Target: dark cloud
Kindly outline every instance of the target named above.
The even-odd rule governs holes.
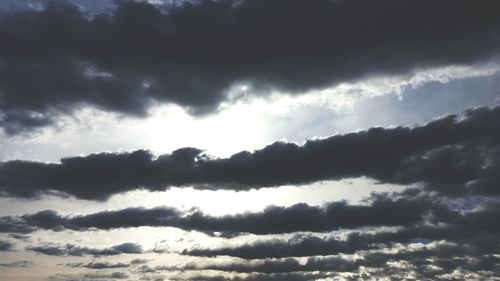
[[[84,281],[105,280],[113,280],[118,279],[120,280],[125,279],[129,280],[130,275],[125,272],[115,272],[105,273],[93,272],[95,273],[73,274],[66,274],[58,273],[54,275],[48,277],[48,280],[61,281]],[[145,280],[142,277],[141,280]]]
[[[107,248],[96,248],[82,247],[77,245],[71,244],[66,244],[62,245],[52,244],[41,246],[35,246],[27,247],[26,250],[32,251],[38,253],[54,256],[83,256],[87,255],[98,256],[110,256],[124,254],[139,254],[144,252],[141,245],[134,243],[124,243]]]
[[[114,263],[108,262],[93,262],[95,261],[83,263],[82,262],[78,263],[70,263],[66,264],[66,266],[78,268],[100,269],[124,268],[127,268],[132,266],[136,266],[147,263],[148,261],[149,260],[138,258],[125,263],[125,262]]]
[[[156,158],[149,152],[141,150],[129,153],[102,153],[81,157],[63,158],[60,163],[45,163],[26,161],[11,161],[0,163],[0,192],[3,196],[34,197],[47,192],[58,192],[68,194],[84,199],[103,200],[114,194],[135,189],[162,190],[171,186],[194,185],[198,188],[245,190],[252,188],[308,183],[317,181],[357,177],[368,177],[384,183],[409,184],[422,183],[429,189],[453,196],[471,193],[480,194],[499,194],[500,172],[500,107],[467,110],[464,117],[450,115],[418,127],[374,128],[364,131],[334,136],[326,139],[309,141],[302,146],[290,143],[277,142],[254,152],[241,152],[225,159],[212,159],[202,154],[201,150],[193,148],[184,148]]]
[[[6,241],[0,240],[0,251],[9,251],[13,249],[14,248],[14,244],[8,241]]]
[[[210,257],[221,256],[231,256],[246,259],[253,259],[276,258],[327,255],[331,255],[341,253],[351,254],[359,250],[364,250],[376,248],[377,247],[358,233],[347,235],[349,236],[344,240],[334,237],[330,238],[326,237],[320,237],[312,235],[297,235],[287,241],[280,238],[276,238],[268,240],[257,241],[239,246],[230,246],[212,249],[200,248],[194,248],[181,252],[186,255]]]
[[[249,261],[239,262],[218,263],[210,264],[204,264],[200,262],[190,262],[180,266],[159,266],[154,268],[154,270],[161,271],[165,270],[168,271],[185,271],[190,270],[194,271],[205,270],[212,270],[232,272],[249,273],[255,272],[264,273],[285,273],[303,271],[324,271],[318,267],[309,267],[309,261],[303,266],[298,259],[292,258],[286,258],[284,259],[267,259],[261,262],[247,262]],[[335,267],[331,267],[329,270],[342,271]],[[341,260],[345,262],[345,260],[338,258]]]
[[[321,277],[343,280],[372,280],[383,277],[392,280],[450,280],[450,275],[456,275],[458,280],[464,276],[476,276],[480,280],[488,280],[500,273],[499,257],[494,255],[492,251],[488,252],[473,246],[446,242],[425,244],[415,244],[411,247],[403,247],[399,246],[358,252],[354,255],[343,255],[323,257],[310,257],[303,262],[295,258],[275,259],[269,259],[252,261],[208,259],[175,266],[157,266],[153,268],[147,266],[139,269],[142,274],[159,274],[163,272],[183,272],[186,277],[173,278],[175,280],[248,280],[242,277],[230,278],[236,273],[250,274],[245,277],[249,280],[281,280],[287,276],[309,280],[315,280]],[[207,279],[200,272],[211,272]]]
[[[85,279],[125,279],[129,278],[129,275],[127,273],[123,272],[114,272],[109,274],[93,273],[84,274],[82,277]]]
[[[36,230],[36,228],[37,227],[28,225],[23,219],[13,216],[3,216],[5,217],[0,217],[0,232],[5,233],[30,233]],[[23,240],[28,237],[19,236],[20,240]],[[17,237],[14,238],[18,239]]]
[[[374,195],[370,203],[366,205],[350,205],[345,202],[332,202],[320,207],[316,207],[305,204],[298,204],[288,207],[269,206],[261,212],[213,217],[200,211],[181,212],[173,208],[159,207],[150,209],[140,208],[131,208],[115,211],[105,211],[79,216],[62,216],[51,210],[42,211],[34,214],[28,214],[16,217],[12,216],[0,217],[0,232],[15,233],[23,233],[32,232],[39,229],[48,229],[58,231],[66,229],[83,231],[96,229],[105,230],[122,228],[148,226],[157,227],[165,226],[175,227],[190,231],[194,230],[209,233],[221,232],[223,236],[238,235],[242,233],[263,234],[278,234],[305,231],[323,232],[347,228],[386,226],[410,226],[414,224],[423,222],[431,218],[440,221],[445,221],[459,215],[449,208],[428,198],[392,198],[386,195]]]
[[[0,4],[0,10],[9,11],[32,10],[42,10],[47,2],[46,0],[28,0],[24,1],[10,0],[3,0]],[[113,0],[71,0],[67,1],[79,6],[77,7],[81,10],[90,13],[101,13],[113,8]]]
[[[67,266],[72,267],[80,268],[99,269],[104,269],[121,268],[125,268],[130,266],[130,264],[128,263],[119,263],[99,262],[89,262],[87,263],[70,263],[66,264]]]
[[[129,263],[133,265],[138,265],[143,264],[148,262],[150,260],[139,258],[135,259],[134,259]]]
[[[314,257],[309,257],[305,263],[294,258],[276,259],[268,259],[261,261],[247,262],[236,261],[230,262],[221,262],[209,264],[205,264],[198,262],[191,262],[181,266],[167,267],[169,266],[161,266],[154,268],[159,271],[164,270],[172,271],[176,270],[180,271],[193,270],[197,271],[202,270],[213,270],[231,272],[249,273],[256,272],[269,274],[274,273],[309,272],[317,271],[322,272],[356,272],[360,267],[371,268],[386,268],[388,262],[407,262],[414,266],[418,266],[418,272],[422,275],[426,275],[426,268],[433,266],[441,268],[433,274],[443,274],[450,273],[458,268],[462,268],[471,271],[475,271],[482,270],[487,271],[500,272],[500,265],[493,263],[499,261],[499,258],[489,254],[485,255],[473,247],[447,243],[434,245],[422,247],[392,249],[393,251],[385,252],[381,251],[358,253],[358,257],[346,256]],[[475,262],[463,262],[468,259]]]
[[[74,195],[79,198],[103,200],[113,194],[144,187],[153,190],[163,190],[168,182],[175,184],[183,184],[186,176],[193,167],[195,159],[202,151],[192,148],[185,148],[176,151],[169,155],[165,155],[155,159],[149,152],[140,150],[130,153],[119,154],[107,153],[95,154],[85,157],[68,158],[62,159],[62,164],[51,164],[23,161],[13,161],[0,163],[0,191],[5,195],[13,195],[23,197],[31,197],[41,193],[47,188]],[[37,178],[28,179],[32,176]]]
[[[385,231],[380,231],[373,233],[366,231],[349,232],[343,236],[320,237],[313,235],[297,235],[288,241],[278,238],[267,240],[260,240],[236,246],[227,246],[213,249],[205,248],[195,248],[183,250],[183,254],[197,256],[206,256],[206,257],[227,255],[247,259],[258,259],[326,255],[332,255],[342,253],[350,254],[362,250],[376,249],[397,243],[407,244],[417,240],[430,241],[447,241],[467,245],[471,245],[488,253],[500,253],[500,242],[498,238],[500,227],[495,222],[500,213],[500,203],[488,203],[479,210],[467,212],[460,216],[450,219],[446,222],[431,224],[421,224],[402,228],[393,232]]]
[[[212,276],[214,275],[198,275],[186,277],[180,276],[173,279],[179,281],[183,280],[198,281],[260,281],[264,280],[269,281],[307,281],[324,279],[330,275],[326,273],[289,273],[279,274],[281,273],[273,274],[268,274],[252,273],[244,277]]]
[[[111,111],[138,116],[145,115],[149,107],[156,102],[170,102],[178,104],[195,113],[213,111],[226,97],[227,90],[237,83],[247,83],[254,92],[266,93],[273,89],[299,93],[374,74],[404,73],[417,67],[475,63],[496,57],[500,44],[500,20],[496,12],[499,4],[494,0],[484,0],[480,4],[472,0],[413,1],[409,0],[358,0],[342,1],[320,0],[224,0],[187,2],[173,10],[162,12],[161,8],[143,2],[119,1],[113,12],[89,17],[75,6],[62,1],[51,1],[40,10],[3,11],[0,17],[0,99],[1,124],[9,135],[49,124],[58,113],[69,113],[80,106],[89,105]]]
[[[10,236],[11,237],[18,240],[24,241],[28,241],[30,240],[30,236],[16,233],[11,233]],[[5,232],[3,227],[0,227],[0,232]],[[0,224],[4,223],[4,222],[0,222]],[[1,221],[1,218],[0,220]]]
[[[10,135],[28,132],[34,129],[52,124],[54,122],[50,118],[33,112],[19,110],[19,111],[10,112],[7,110],[0,110],[0,128],[3,128],[4,132]],[[1,94],[0,96],[0,105],[1,103]]]

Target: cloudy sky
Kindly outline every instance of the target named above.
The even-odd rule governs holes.
[[[106,280],[179,281],[438,280],[500,280],[500,35],[500,3],[496,0],[204,0],[193,1],[137,0],[1,0],[0,9],[0,281],[101,281]]]

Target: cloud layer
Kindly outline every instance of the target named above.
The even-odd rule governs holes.
[[[131,208],[115,211],[105,211],[86,215],[74,216],[62,216],[51,210],[19,216],[10,216],[0,217],[0,232],[7,233],[30,233],[40,229],[57,231],[68,230],[86,231],[91,230],[106,230],[146,226],[157,227],[176,227],[189,231],[193,230],[209,233],[219,232],[225,235],[238,235],[242,233],[263,234],[279,234],[306,231],[325,232],[343,229],[366,227],[395,226],[409,226],[429,220],[444,221],[456,217],[457,213],[445,205],[426,198],[393,198],[383,195],[373,197],[369,205],[351,205],[346,202],[332,202],[320,207],[310,206],[306,204],[298,204],[288,207],[269,206],[264,211],[255,213],[247,213],[216,217],[205,214],[200,211],[182,212],[172,208],[160,207],[151,209],[141,208]]]
[[[112,246],[108,248],[98,248],[84,247],[72,244],[67,244],[61,245],[55,244],[32,246],[25,248],[27,250],[42,254],[54,256],[84,256],[88,255],[95,256],[111,256],[123,254],[138,254],[143,253],[142,246],[136,243],[123,243],[118,245]]]
[[[72,195],[78,198],[94,200],[104,200],[115,194],[141,188],[154,191],[164,190],[169,187],[193,185],[198,188],[245,190],[255,188],[308,183],[325,180],[361,177],[368,177],[383,183],[404,184],[422,183],[428,189],[450,196],[469,194],[498,194],[499,173],[500,107],[469,109],[463,117],[450,115],[418,127],[374,128],[364,131],[309,141],[301,146],[291,143],[277,142],[254,152],[241,152],[225,159],[211,159],[196,148],[185,148],[155,158],[151,153],[141,150],[129,153],[102,153],[81,157],[63,158],[60,163],[45,163],[26,161],[12,161],[0,163],[0,195],[32,198],[39,195],[54,192]]]
[[[445,223],[415,225],[394,231],[380,231],[373,233],[366,231],[348,233],[345,237],[322,237],[311,235],[298,235],[292,240],[276,239],[258,241],[236,246],[232,246],[213,249],[185,249],[184,254],[207,257],[225,255],[248,259],[254,259],[332,255],[343,253],[351,254],[361,250],[377,249],[387,247],[395,243],[408,244],[420,240],[425,242],[442,240],[470,246],[487,253],[495,253],[499,251],[498,236],[500,229],[494,222],[496,217],[500,214],[500,205],[498,203],[485,206],[483,209],[449,219]]]
[[[50,124],[58,113],[70,113],[76,108],[88,105],[102,109],[137,116],[146,114],[150,106],[158,102],[171,102],[182,106],[194,113],[214,111],[222,101],[226,100],[228,91],[237,84],[247,84],[253,93],[265,94],[273,90],[295,93],[328,87],[339,82],[358,79],[371,75],[405,73],[416,68],[482,62],[497,57],[500,45],[500,20],[496,14],[497,2],[492,0],[478,2],[471,0],[414,1],[406,0],[359,0],[341,1],[319,0],[225,0],[189,2],[167,12],[145,2],[119,1],[113,12],[91,16],[82,13],[77,7],[63,1],[50,1],[40,10],[3,11],[0,15],[0,39],[3,43],[0,47],[0,125],[10,135]]]
[[[0,166],[0,280],[96,281],[101,280],[307,281],[312,280],[497,280],[500,275],[500,96],[498,92],[500,63],[500,3],[495,0],[180,0],[173,6],[171,0],[0,0],[0,135],[5,137],[4,159]],[[138,146],[159,151],[178,149],[160,156]],[[49,125],[55,128],[32,133]],[[445,115],[466,109],[461,115]],[[356,198],[356,204],[341,198]]]

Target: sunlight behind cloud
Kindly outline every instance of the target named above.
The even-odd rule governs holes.
[[[310,205],[322,205],[328,202],[346,200],[352,203],[359,203],[373,192],[387,192],[400,191],[406,188],[401,186],[388,184],[377,184],[372,180],[363,178],[335,181],[324,181],[311,184],[292,186],[284,186],[272,188],[253,189],[249,191],[215,190],[199,190],[188,187],[181,188],[175,187],[162,192],[152,192],[140,190],[115,195],[105,202],[94,202],[69,198],[65,200],[51,196],[46,196],[39,200],[21,200],[9,198],[0,198],[0,203],[3,207],[0,215],[9,215],[27,213],[32,213],[47,209],[54,209],[64,214],[87,214],[107,210],[116,210],[131,207],[140,207],[151,208],[165,206],[187,211],[191,209],[196,208],[210,215],[220,216],[245,212],[256,212],[264,210],[268,205],[287,206],[299,203],[306,203]],[[21,201],[25,204],[23,210],[19,210],[16,206]]]
[[[252,90],[250,86],[245,84],[233,88],[229,95],[234,97],[221,105],[219,111],[205,116],[191,116],[183,109],[175,105],[157,105],[151,109],[147,118],[124,117],[117,114],[90,108],[82,108],[72,116],[61,116],[54,128],[45,128],[40,132],[25,136],[4,137],[0,142],[6,149],[0,152],[0,159],[28,159],[53,162],[58,162],[61,157],[73,155],[84,155],[99,151],[115,152],[147,149],[157,154],[169,153],[181,147],[194,147],[204,150],[206,154],[218,157],[227,157],[243,150],[252,150],[261,148],[277,140],[302,143],[308,139],[353,131],[380,124],[373,124],[373,119],[358,119],[366,116],[355,114],[359,104],[368,99],[393,95],[403,99],[405,90],[418,88],[431,83],[447,83],[468,78],[492,76],[500,70],[497,64],[462,66],[458,65],[422,70],[415,70],[412,74],[403,76],[373,77],[351,83],[343,83],[332,88],[313,91],[299,95],[291,95],[277,92],[268,96],[246,97],[244,93]],[[391,112],[378,112],[377,116],[382,117]]]

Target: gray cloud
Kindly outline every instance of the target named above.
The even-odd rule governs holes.
[[[124,268],[130,267],[130,263],[119,263],[99,262],[90,262],[86,263],[70,263],[66,264],[67,266],[72,267],[79,268],[100,269]]]
[[[464,117],[450,115],[418,127],[374,128],[364,131],[334,136],[326,139],[309,141],[301,146],[290,143],[277,142],[254,152],[241,152],[225,159],[212,159],[202,154],[201,150],[194,148],[184,148],[156,158],[149,152],[141,150],[129,153],[102,153],[81,157],[63,158],[60,163],[44,163],[28,161],[11,161],[0,163],[0,195],[32,198],[48,192],[58,192],[75,196],[83,199],[104,200],[113,194],[141,188],[156,191],[173,186],[194,185],[198,188],[245,190],[254,188],[307,183],[324,180],[358,177],[369,177],[384,183],[408,184],[423,183],[428,189],[452,196],[467,194],[498,194],[499,173],[500,107],[467,110]]]
[[[25,241],[29,241],[30,237],[30,236],[22,234],[16,233],[11,233],[10,236],[11,237],[18,240]],[[3,227],[0,227],[0,232],[11,232],[9,231],[4,231],[6,230],[5,226],[1,226]],[[4,222],[0,223],[1,224]],[[14,232],[16,232],[15,230]]]
[[[498,257],[474,246],[445,242],[421,244],[410,247],[400,246],[357,252],[355,256],[342,255],[323,257],[310,257],[304,262],[294,258],[276,259],[270,259],[251,261],[209,259],[175,266],[159,266],[153,267],[145,266],[139,269],[142,274],[151,274],[155,276],[164,272],[172,273],[177,272],[184,273],[173,280],[276,280],[286,280],[286,278],[295,278],[309,280],[314,280],[327,277],[342,280],[370,280],[380,278],[388,278],[392,280],[450,280],[450,275],[456,275],[457,280],[466,276],[475,276],[480,280],[487,280],[499,274],[500,270]],[[248,275],[244,277],[234,277],[234,273],[243,273]],[[210,271],[210,275],[203,275],[204,271]]]
[[[121,228],[148,226],[156,227],[165,226],[175,227],[190,231],[194,230],[208,233],[219,232],[225,235],[237,235],[242,233],[265,234],[278,234],[305,231],[323,232],[347,228],[353,228],[373,226],[410,226],[414,224],[423,222],[431,217],[435,220],[444,221],[459,215],[445,205],[428,198],[393,198],[383,195],[378,195],[373,197],[369,205],[350,205],[343,201],[328,203],[321,207],[316,207],[305,204],[298,204],[288,207],[269,206],[262,212],[240,214],[216,217],[207,215],[200,211],[182,212],[172,208],[160,207],[150,209],[140,208],[131,208],[115,211],[106,211],[80,216],[62,216],[51,210],[19,216],[10,216],[0,217],[0,232],[15,233],[27,233],[42,229],[48,229],[58,231],[67,229],[83,231],[96,229],[107,230]]]
[[[273,89],[296,93],[329,86],[339,82],[362,78],[372,74],[400,74],[418,67],[474,63],[497,57],[500,44],[499,19],[496,13],[497,4],[496,0],[484,0],[479,4],[472,0],[413,1],[407,0],[361,0],[341,1],[319,0],[259,0],[229,1],[199,1],[195,4],[186,2],[176,9],[165,13],[159,8],[143,2],[119,1],[114,12],[88,17],[75,6],[62,1],[51,1],[41,10],[3,11],[0,16],[0,91],[0,124],[8,134],[15,134],[52,123],[58,113],[70,113],[76,108],[88,105],[111,111],[138,116],[146,115],[149,107],[156,102],[170,102],[178,104],[195,113],[213,111],[226,97],[227,90],[236,83],[247,83],[255,93],[266,93]]]
[[[434,241],[443,240],[467,245],[471,245],[488,253],[500,251],[498,236],[500,232],[500,227],[494,222],[500,214],[500,205],[496,203],[489,203],[480,210],[468,212],[443,223],[418,225],[402,228],[393,232],[384,231],[375,233],[363,232],[349,232],[345,238],[335,237],[320,237],[312,235],[297,235],[292,239],[287,241],[277,238],[269,240],[261,240],[237,246],[230,246],[212,249],[204,248],[185,249],[182,254],[197,256],[218,256],[225,255],[248,259],[258,259],[326,255],[332,255],[342,253],[354,253],[360,250],[378,249],[381,245],[385,247],[394,243],[410,243],[415,240]]]
[[[126,279],[130,276],[127,273],[123,272],[114,272],[109,274],[93,273],[84,274],[82,277],[88,279]]]
[[[327,277],[331,274],[324,273],[289,273],[279,274],[281,273],[273,274],[268,274],[252,273],[244,277],[213,276],[207,275],[197,275],[188,277],[184,277],[180,276],[174,279],[175,280],[209,281],[259,281],[263,280],[270,281],[308,281],[322,279]]]
[[[14,245],[14,244],[8,241],[0,240],[0,251],[9,251],[13,249]]]
[[[137,266],[148,262],[148,260],[144,259],[137,258],[125,263],[125,262],[114,263],[108,262],[93,262],[95,261],[83,263],[82,262],[78,263],[70,263],[66,264],[66,266],[78,268],[100,269],[126,268],[133,266]]]
[[[54,256],[83,256],[87,255],[98,256],[110,256],[124,254],[139,254],[144,252],[141,245],[134,243],[125,243],[117,245],[107,248],[96,248],[82,247],[77,245],[71,244],[57,245],[59,244],[52,244],[40,246],[32,246],[25,248],[27,250],[42,254]]]
[[[500,267],[494,262],[500,259],[491,255],[484,255],[474,247],[460,245],[449,243],[444,243],[435,245],[415,248],[398,248],[391,252],[376,252],[357,253],[358,257],[333,256],[327,257],[309,257],[305,263],[301,263],[298,259],[293,258],[277,259],[269,259],[253,262],[243,262],[239,261],[229,262],[222,262],[205,264],[198,262],[192,262],[179,266],[159,266],[154,269],[158,271],[166,270],[170,271],[203,270],[213,270],[231,272],[249,273],[256,272],[269,274],[274,273],[307,272],[317,271],[324,272],[356,272],[360,267],[377,268],[386,268],[388,262],[399,262],[404,261],[419,267],[419,272],[422,276],[426,274],[425,267],[433,266],[437,266],[442,269],[433,274],[450,273],[459,267],[465,268],[472,271],[485,270],[500,272]],[[468,259],[476,260],[473,262],[465,263],[463,262]]]
[[[360,250],[366,250],[376,248],[374,245],[359,233],[349,234],[346,240],[335,238],[328,238],[309,235],[297,235],[286,241],[282,239],[278,238],[253,242],[239,246],[231,246],[213,249],[195,248],[181,252],[186,255],[210,257],[221,256],[230,256],[248,259],[256,259],[275,258],[329,255],[344,253],[350,254]]]

